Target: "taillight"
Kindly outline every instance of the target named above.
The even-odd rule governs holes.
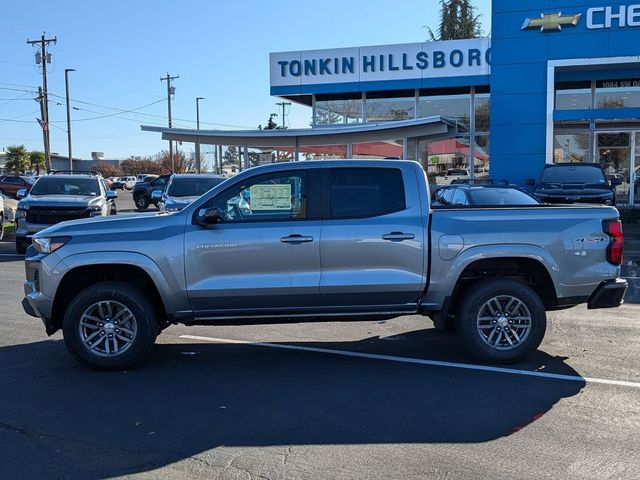
[[[624,238],[622,230],[622,224],[620,220],[603,220],[603,231],[609,236],[610,240],[606,252],[607,261],[614,265],[621,265],[623,261],[623,246]]]

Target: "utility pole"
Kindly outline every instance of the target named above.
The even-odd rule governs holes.
[[[42,115],[41,124],[43,131],[45,158],[47,172],[51,169],[50,134],[49,126],[48,103],[47,70],[47,63],[51,63],[51,55],[47,53],[46,48],[49,43],[57,44],[57,37],[47,39],[44,31],[40,40],[27,40],[27,43],[33,46],[39,44],[41,51],[36,53],[36,64],[42,63],[42,69],[43,81],[41,97],[41,111]]]
[[[68,147],[69,169],[72,173],[73,169],[72,151],[71,128],[70,105],[69,88],[68,73],[76,71],[74,69],[65,69],[65,77],[66,99],[67,125]]]
[[[196,171],[199,175],[201,172],[201,167],[200,148],[200,144],[197,140],[195,144],[196,167]],[[199,105],[199,100],[205,99],[203,97],[196,97],[196,118],[197,130],[200,130],[200,126]]]
[[[171,81],[175,79],[179,78],[179,76],[171,76],[168,72],[166,76],[159,79],[162,81],[167,81],[167,90],[168,112],[168,125],[170,129],[172,126],[171,100],[171,95],[175,93],[175,88],[171,86]],[[169,153],[171,161],[171,165],[172,173],[175,173],[175,169],[173,151],[173,144],[171,140],[169,140]]]
[[[285,121],[285,115],[286,115],[285,111],[285,107],[287,106],[291,106],[291,104],[290,102],[282,101],[284,102],[280,102],[276,103],[277,106],[281,106],[282,108],[282,128],[284,129],[286,128]]]

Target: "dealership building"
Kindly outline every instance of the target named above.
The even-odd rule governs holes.
[[[545,164],[560,162],[598,162],[611,179],[615,178],[619,204],[640,204],[640,1],[592,0],[493,0],[491,38],[271,53],[270,60],[271,95],[306,106],[311,110],[311,127],[303,129],[237,131],[171,129],[145,126],[144,130],[161,132],[164,139],[220,146],[234,145],[242,155],[241,168],[268,161],[338,158],[406,158],[421,162],[431,181],[436,183],[452,169],[466,171],[473,176],[489,175],[523,185],[539,178]],[[222,147],[215,147],[216,157],[220,161]]]

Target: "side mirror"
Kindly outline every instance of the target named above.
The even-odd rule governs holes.
[[[24,189],[21,189],[17,190],[16,194],[16,198],[19,200],[25,198],[27,195],[27,190],[23,188]]]
[[[106,193],[106,196],[107,200],[114,200],[119,197],[118,196],[117,192],[110,190],[109,189]]]
[[[151,197],[152,201],[159,201],[162,199],[163,191],[161,190],[153,190],[151,194]]]
[[[195,217],[195,222],[199,225],[206,226],[218,223],[222,221],[218,208],[200,208]]]

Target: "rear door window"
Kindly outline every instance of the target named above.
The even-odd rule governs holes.
[[[402,170],[394,168],[333,168],[330,173],[330,218],[335,219],[358,218],[374,217],[404,210],[406,206]]]

